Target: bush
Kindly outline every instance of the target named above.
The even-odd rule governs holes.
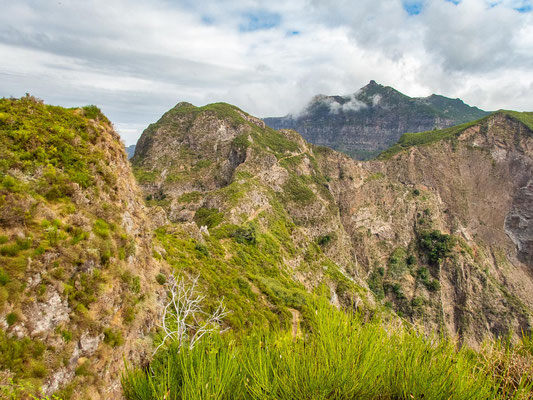
[[[334,239],[335,235],[334,233],[328,233],[328,234],[321,236],[317,239],[317,242],[319,246],[323,247],[330,243],[333,239]]]
[[[284,191],[285,195],[289,200],[302,205],[306,205],[310,204],[314,200],[316,196],[314,192],[310,189],[308,184],[304,182],[302,178],[295,176],[291,176],[288,180],[283,186]]]
[[[105,239],[109,237],[110,235],[110,228],[109,224],[105,221],[101,219],[98,219],[94,222],[93,227],[93,232],[97,235]]]
[[[166,276],[160,273],[156,276],[156,280],[160,285],[164,285],[166,282],[167,281]]]
[[[9,275],[5,272],[3,268],[0,268],[0,286],[5,286],[10,280]]]
[[[208,247],[202,244],[196,244],[194,249],[204,256],[207,257],[209,256],[209,251]]]
[[[115,330],[111,328],[105,328],[103,334],[104,332],[104,343],[105,343],[114,348],[122,345],[124,342],[122,331],[118,329]]]
[[[16,312],[12,312],[6,315],[6,321],[9,327],[13,325],[17,322],[19,321],[19,317]]]
[[[250,224],[246,227],[240,227],[236,229],[232,236],[236,241],[237,243],[246,244],[255,244],[256,242],[256,233],[255,226],[254,226]]]
[[[411,266],[416,264],[416,260],[417,261],[415,256],[413,255],[409,255],[406,259],[406,261],[407,265]]]
[[[208,229],[215,227],[223,220],[223,214],[219,212],[217,208],[209,208],[201,207],[195,212],[194,220],[199,227],[203,226],[207,226]]]
[[[429,263],[432,265],[438,266],[444,259],[450,255],[455,242],[452,236],[442,233],[436,230],[420,234],[419,241],[420,248],[427,255]]]

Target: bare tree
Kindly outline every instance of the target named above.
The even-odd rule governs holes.
[[[226,309],[222,298],[219,302],[219,305],[213,313],[209,314],[202,309],[202,303],[206,296],[197,295],[196,291],[196,287],[198,280],[198,276],[192,280],[191,284],[188,286],[183,278],[177,279],[172,276],[168,279],[169,295],[170,298],[163,311],[162,323],[161,327],[164,332],[163,340],[155,350],[154,355],[168,340],[177,342],[179,350],[187,341],[191,350],[194,346],[205,334],[219,330],[221,326],[223,318],[230,313]]]

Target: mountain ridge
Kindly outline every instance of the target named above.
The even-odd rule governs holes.
[[[327,146],[343,152],[357,159],[366,159],[374,157],[397,141],[403,133],[424,131],[444,128],[478,119],[490,113],[467,105],[461,99],[453,99],[434,94],[423,98],[411,98],[391,87],[381,85],[373,81],[352,94],[344,96],[329,96],[321,95],[315,96],[299,114],[280,117],[263,118],[266,124],[276,129],[293,129],[301,133],[305,139],[315,144]]]

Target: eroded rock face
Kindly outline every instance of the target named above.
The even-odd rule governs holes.
[[[45,302],[37,302],[29,312],[28,319],[29,331],[32,336],[39,335],[45,333],[52,332],[54,328],[63,322],[67,323],[69,319],[70,310],[65,299],[62,299],[57,291],[52,291]]]
[[[439,278],[441,290],[429,296],[434,298],[434,316],[425,319],[441,320],[448,331],[456,332],[472,344],[479,343],[485,336],[500,335],[511,329],[518,333],[530,330],[533,305],[533,292],[531,245],[533,233],[530,221],[533,209],[531,180],[533,154],[531,133],[525,125],[505,114],[498,114],[464,131],[456,138],[425,146],[413,147],[386,161],[364,164],[365,168],[396,182],[400,181],[419,192],[417,203],[425,196],[427,206],[419,206],[412,218],[411,226],[420,225],[420,219],[425,220],[424,230],[437,228],[461,239],[457,247],[460,251],[442,263],[432,274]],[[401,212],[389,223],[396,235],[404,229],[395,225],[404,218],[406,212]],[[409,290],[416,297],[417,289],[413,287]],[[421,230],[413,229],[414,236]],[[431,228],[426,223],[431,220]],[[401,225],[409,224],[404,220]]]
[[[512,207],[505,220],[505,231],[517,247],[518,253],[518,258],[523,262],[533,268],[533,182],[530,181],[524,186],[519,189],[513,198]]]

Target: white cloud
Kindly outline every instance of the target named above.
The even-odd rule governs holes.
[[[128,144],[134,142],[142,129],[179,101],[187,101],[200,105],[215,101],[231,102],[258,116],[280,115],[298,111],[316,93],[350,94],[373,79],[413,96],[424,96],[436,92],[486,108],[533,109],[533,13],[514,10],[527,10],[528,1],[504,0],[491,7],[486,0],[463,0],[457,4],[443,0],[422,0],[419,15],[409,15],[400,0],[307,0],[261,2],[257,0],[228,1],[105,0],[65,0],[41,2],[32,0],[0,0],[0,96],[19,96],[29,91],[48,102],[68,106],[96,103],[113,120]],[[360,107],[355,102],[349,102],[347,107]]]

